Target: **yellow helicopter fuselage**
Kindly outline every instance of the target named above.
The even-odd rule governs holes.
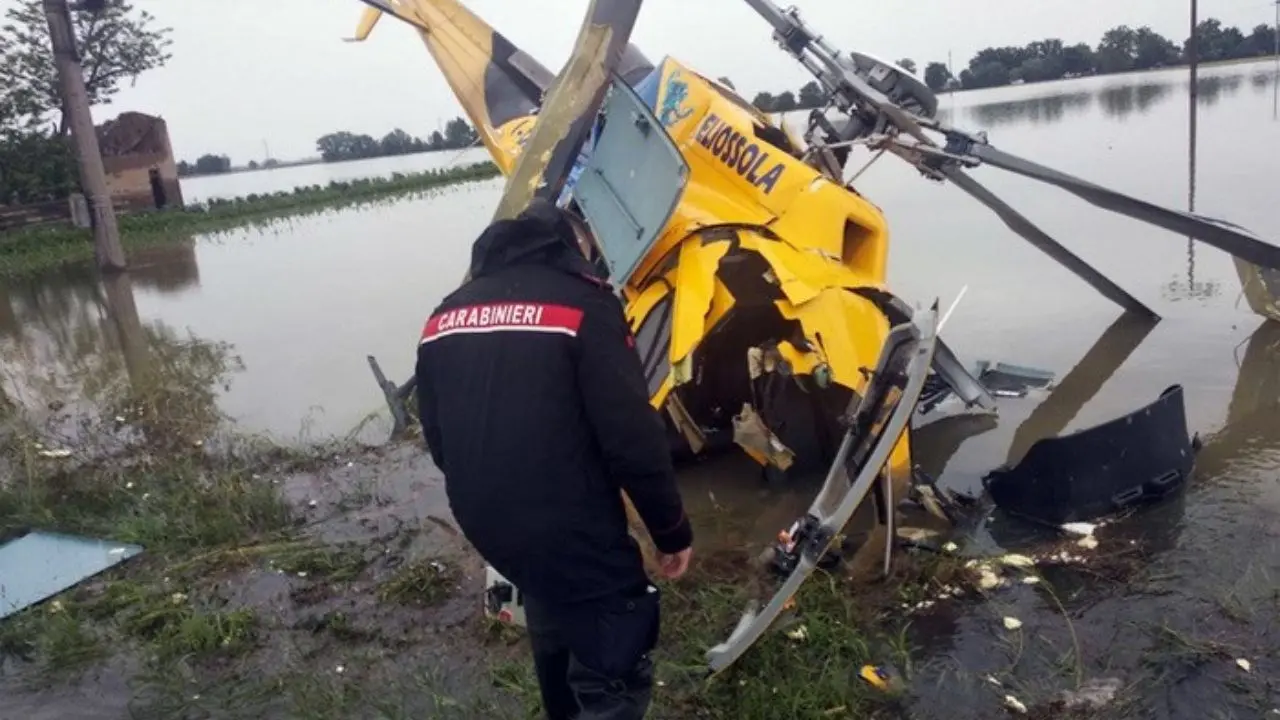
[[[630,277],[616,278],[647,374],[652,405],[666,413],[672,427],[695,454],[706,448],[710,432],[732,433],[734,442],[764,467],[788,473],[794,465],[825,470],[838,438],[836,427],[851,398],[863,395],[891,327],[879,298],[884,298],[889,235],[885,216],[871,202],[805,160],[801,140],[725,86],[668,57],[640,79],[629,78],[686,160],[689,171],[685,191],[669,220]],[[396,14],[416,27],[500,171],[508,177],[537,121],[537,99],[529,97],[528,112],[513,112],[511,97],[498,97],[507,81],[507,95],[549,74],[456,0],[395,0]],[[896,481],[910,478],[909,432],[902,434],[887,465]],[[363,41],[382,13],[370,9],[355,38]]]

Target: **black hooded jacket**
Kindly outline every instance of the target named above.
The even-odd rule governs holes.
[[[515,220],[494,222],[473,245],[471,280],[435,308],[423,330],[416,367],[419,408],[428,449],[444,473],[452,512],[467,539],[495,569],[524,592],[548,602],[569,603],[597,598],[647,581],[638,547],[628,533],[619,489],[626,490],[660,551],[674,553],[691,545],[692,533],[675,484],[669,448],[661,418],[650,405],[641,365],[620,301],[575,246],[571,227],[557,208],[541,202]]]

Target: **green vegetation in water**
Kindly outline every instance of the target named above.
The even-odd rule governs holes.
[[[120,216],[119,224],[122,242],[127,249],[161,245],[194,233],[222,231],[261,220],[316,210],[363,204],[394,196],[433,190],[452,185],[491,178],[498,175],[497,166],[490,161],[461,167],[410,174],[395,173],[390,177],[331,182],[328,186],[299,187],[290,192],[246,196],[229,200],[215,200],[181,209]],[[94,257],[91,230],[58,227],[20,230],[0,236],[0,277],[21,277],[64,264],[87,262]]]

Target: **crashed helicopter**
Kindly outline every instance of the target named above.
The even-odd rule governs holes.
[[[890,235],[886,216],[845,179],[855,150],[896,155],[932,181],[950,181],[994,211],[1012,230],[1129,312],[1155,320],[1155,313],[1011,208],[969,174],[968,169],[989,165],[1057,186],[1095,205],[1200,240],[1234,255],[1253,310],[1280,320],[1280,249],[1228,223],[1153,205],[997,150],[985,139],[937,120],[938,99],[906,70],[862,53],[838,51],[802,21],[796,8],[781,9],[768,0],[745,0],[773,29],[774,41],[812,74],[826,92],[827,106],[814,111],[800,136],[726,87],[670,56],[655,65],[628,41],[641,0],[592,0],[577,50],[558,77],[456,0],[361,0],[367,7],[353,40],[364,41],[385,14],[415,27],[511,188],[537,179],[522,168],[541,159],[525,156],[533,137],[571,128],[547,156],[565,172],[545,172],[537,191],[550,194],[591,228],[593,259],[607,269],[634,331],[653,406],[665,416],[676,451],[696,455],[736,444],[774,480],[825,471],[826,480],[808,512],[780,537],[775,556],[788,577],[764,609],[749,608],[727,641],[708,652],[711,672],[725,669],[763,633],[871,495],[887,566],[893,533],[895,497],[909,496],[947,516],[941,493],[912,465],[912,422],[937,404],[920,400],[928,385],[959,398],[965,406],[995,411],[995,397],[940,339],[939,305],[915,310],[885,285]],[[409,423],[405,405],[413,386],[389,383],[372,356],[368,359],[401,430]],[[590,85],[589,49],[595,29],[596,87],[610,86],[567,112],[576,81]]]

